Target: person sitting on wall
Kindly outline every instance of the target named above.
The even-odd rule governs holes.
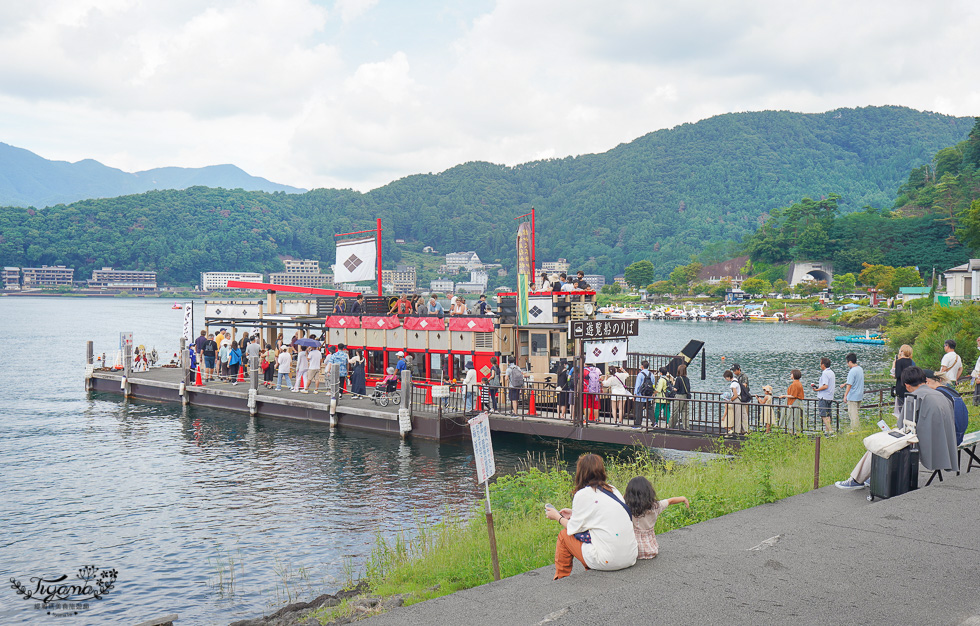
[[[611,571],[627,568],[635,564],[638,552],[637,542],[633,530],[632,515],[619,491],[607,483],[607,476],[602,458],[595,454],[587,453],[578,458],[574,483],[572,508],[559,510],[546,505],[545,515],[550,519],[558,521],[561,527],[556,544],[555,561],[555,579],[567,577],[572,573],[573,559],[577,558],[588,569]]]
[[[914,423],[919,446],[921,463],[927,470],[957,470],[955,419],[953,400],[935,389],[941,384],[932,370],[927,372],[915,366],[903,370],[902,381],[908,393],[898,427],[902,428],[905,421]],[[834,483],[838,488],[848,490],[859,489],[870,485],[872,453],[866,452],[852,471],[849,479]]]
[[[429,301],[427,305],[427,311],[428,315],[436,315],[441,318],[445,313],[443,306],[439,301],[436,293],[431,293]]]

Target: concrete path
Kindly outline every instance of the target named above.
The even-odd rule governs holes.
[[[874,624],[980,624],[980,471],[975,470],[893,499],[867,502],[867,490],[843,491],[832,486],[659,535],[661,555],[618,573],[577,570],[568,578],[553,582],[553,566],[391,612],[365,622],[372,625],[497,624]],[[920,485],[929,477],[923,472]]]

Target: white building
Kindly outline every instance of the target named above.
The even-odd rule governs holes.
[[[486,289],[486,283],[470,282],[460,282],[456,284],[456,293],[469,293],[480,294],[484,293]]]
[[[476,252],[472,251],[447,253],[446,255],[446,267],[450,269],[463,269],[467,270],[482,269],[483,264]]]
[[[556,261],[552,262],[541,262],[541,270],[550,274],[554,274],[567,273],[569,269],[570,265],[565,258],[560,258]]]
[[[301,260],[293,259],[283,259],[286,273],[320,274],[319,261],[306,259]]]
[[[20,267],[4,267],[2,275],[3,288],[9,290],[20,290]]]
[[[26,267],[22,268],[23,276],[23,289],[33,288],[67,286],[71,286],[73,282],[74,269],[62,265],[56,266],[50,266],[44,265],[40,268],[32,267]]]
[[[980,259],[971,259],[966,263],[945,271],[943,275],[946,281],[946,295],[954,299],[980,299]]]
[[[92,278],[87,281],[89,289],[120,290],[135,292],[157,291],[157,276],[155,271],[126,270],[116,270],[110,267],[104,267],[100,270],[93,270]]]
[[[430,291],[436,292],[453,293],[455,288],[455,284],[452,280],[446,279],[435,279],[430,282]]]
[[[200,286],[203,291],[228,290],[227,283],[231,280],[246,282],[263,282],[264,278],[263,274],[252,272],[203,272],[201,275],[201,281]]]
[[[382,270],[382,282],[385,287],[390,293],[400,294],[413,294],[417,289],[417,271],[414,266],[404,265],[397,265],[395,270]]]
[[[482,284],[484,289],[485,289],[488,283],[489,277],[488,272],[481,270],[474,270],[470,272],[470,283]]]
[[[595,275],[585,274],[583,277],[585,281],[589,284],[593,291],[599,292],[602,287],[606,284],[605,275]]]

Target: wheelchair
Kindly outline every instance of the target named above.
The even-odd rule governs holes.
[[[398,405],[401,399],[400,394],[397,390],[397,379],[386,383],[377,383],[373,394],[371,397],[376,405],[383,407],[388,406],[389,402]]]

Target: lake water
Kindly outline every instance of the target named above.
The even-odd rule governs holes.
[[[0,488],[0,518],[4,523],[0,554],[4,577],[34,588],[29,578],[67,575],[69,583],[83,566],[117,570],[116,588],[74,616],[57,618],[62,624],[132,623],[175,612],[185,624],[221,624],[270,612],[287,602],[338,590],[348,571],[360,572],[378,534],[411,533],[419,519],[439,520],[447,510],[470,511],[480,497],[469,443],[438,444],[271,420],[249,420],[247,416],[208,409],[123,400],[113,395],[87,395],[83,389],[85,341],[94,340],[97,352],[115,353],[119,331],[133,331],[136,343],[158,348],[161,357],[176,350],[183,315],[161,299],[0,298],[8,348],[0,367],[5,386],[0,407],[0,454],[5,472]],[[827,355],[842,366],[844,353],[853,350],[873,369],[880,369],[883,347],[837,345],[832,337],[842,331],[797,325],[643,321],[641,336],[630,341],[632,350],[675,354],[692,337],[707,342],[708,381],[692,378],[695,389],[722,390],[721,371],[737,359],[752,378],[754,390],[766,382],[784,385],[788,368],[798,367],[815,380],[819,356]],[[512,471],[529,452],[554,456],[557,444],[548,440],[494,436],[499,471]],[[0,624],[46,624],[55,619],[7,586],[0,596]],[[566,458],[574,459],[583,449],[565,445]]]

